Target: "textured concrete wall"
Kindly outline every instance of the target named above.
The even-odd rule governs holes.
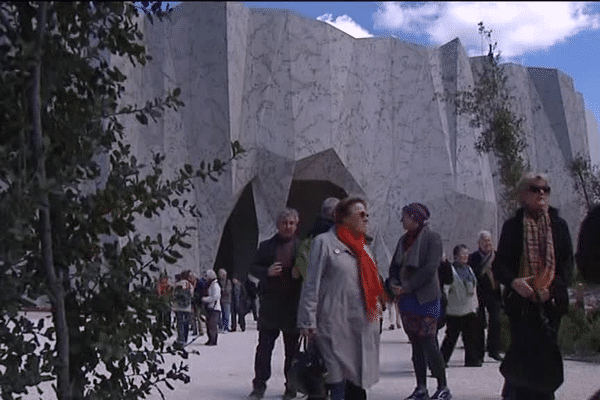
[[[163,95],[166,88],[181,87],[186,108],[143,131],[130,120],[132,146],[138,159],[147,161],[152,151],[166,152],[169,170],[188,162],[197,166],[202,159],[227,158],[230,154],[229,142],[239,140],[249,152],[215,183],[198,184],[190,199],[199,205],[204,217],[196,221],[184,220],[174,213],[140,224],[140,230],[169,230],[173,223],[192,224],[198,228],[193,247],[179,268],[207,269],[213,268],[226,223],[246,187],[243,203],[254,205],[256,224],[240,223],[249,229],[232,228],[241,217],[230,220],[227,230],[264,240],[275,232],[275,214],[286,205],[293,182],[303,180],[328,181],[347,193],[362,195],[368,199],[374,252],[384,276],[401,231],[400,208],[414,200],[427,204],[432,213],[431,227],[442,234],[447,255],[455,244],[464,243],[474,249],[478,230],[487,229],[497,235],[501,225],[497,205],[498,183],[494,171],[494,160],[473,150],[478,131],[469,125],[467,116],[456,116],[452,101],[444,100],[473,85],[478,59],[469,59],[458,39],[436,49],[388,38],[355,39],[325,23],[288,13],[250,10],[238,3],[183,3],[174,10],[171,23],[144,23],[145,41],[154,60],[144,69],[130,69],[123,60],[114,60],[130,76],[126,101],[139,103]],[[550,173],[553,185],[552,200],[565,214],[576,236],[580,210],[564,167],[576,152],[588,152],[582,94],[574,92],[572,80],[559,71],[510,65],[506,65],[517,111],[523,113],[528,146],[527,155],[532,168]],[[236,270],[249,261],[248,241],[241,251],[233,240],[218,253],[242,251],[248,255],[238,258]],[[316,216],[301,214],[301,218],[313,220]]]

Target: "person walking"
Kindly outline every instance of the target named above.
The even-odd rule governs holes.
[[[163,271],[160,275],[159,279],[156,286],[156,293],[158,297],[164,300],[164,304],[161,304],[161,308],[157,315],[157,323],[162,326],[167,327],[171,327],[171,303],[173,288],[166,271]]]
[[[246,328],[245,320],[245,316],[248,312],[250,308],[249,301],[250,301],[245,291],[244,285],[236,278],[232,278],[232,296],[231,319],[231,332],[237,331],[237,325],[239,322],[240,329],[243,333]]]
[[[478,303],[476,290],[477,282],[475,274],[467,263],[469,255],[467,246],[460,244],[453,249],[454,262],[451,267],[452,271],[452,284],[445,286],[447,295],[446,318],[446,328],[445,337],[442,343],[441,352],[446,366],[447,366],[461,332],[465,349],[465,358],[464,362],[466,367],[482,367],[477,350],[476,336],[478,325],[477,313]]]
[[[218,279],[219,285],[221,289],[221,310],[220,331],[224,333],[229,331],[229,326],[231,313],[232,301],[232,283],[230,279],[228,279],[227,272],[225,269],[219,269],[218,274]]]
[[[271,359],[275,341],[281,332],[283,336],[285,357],[284,363],[285,389],[282,399],[292,399],[296,397],[296,393],[288,384],[288,372],[293,358],[297,352],[299,333],[296,322],[297,313],[302,281],[300,274],[294,273],[293,264],[298,251],[299,243],[296,233],[299,220],[298,212],[294,209],[287,208],[277,216],[277,234],[260,244],[253,262],[250,267],[250,273],[259,280],[259,290],[260,306],[258,312],[258,344],[256,350],[254,368],[255,375],[252,383],[253,389],[248,398],[254,400],[262,398],[266,390],[267,382],[271,375]]]
[[[539,173],[527,173],[519,184],[518,195],[521,206],[513,217],[507,220],[503,225],[492,269],[494,276],[505,286],[504,303],[510,326],[511,344],[499,369],[506,379],[502,394],[505,400],[554,400],[554,392],[563,382],[563,363],[557,344],[557,334],[561,318],[568,310],[569,302],[567,287],[573,272],[573,249],[568,226],[555,208],[549,206],[550,184],[547,175]]]
[[[221,289],[217,279],[216,273],[212,270],[205,271],[206,289],[207,295],[202,297],[202,302],[204,303],[207,316],[207,332],[208,340],[204,345],[211,346],[216,346],[217,344],[219,325],[221,310],[221,304],[220,300],[221,296]]]
[[[432,367],[432,372],[437,380],[438,387],[431,399],[440,400],[447,400],[452,398],[447,382],[444,362],[437,343],[437,327],[441,312],[441,293],[438,272],[442,256],[442,241],[439,234],[429,229],[427,225],[430,215],[428,208],[420,203],[412,203],[402,208],[402,222],[406,233],[399,239],[389,270],[390,291],[397,296],[403,327],[412,345],[412,359],[418,386],[406,400],[430,400],[427,388],[426,374],[428,361]]]
[[[172,309],[175,313],[177,328],[177,340],[175,344],[176,347],[182,349],[187,343],[189,333],[189,329],[192,310],[192,300],[194,287],[190,281],[189,276],[191,272],[190,270],[186,270],[175,276],[176,283],[173,289],[173,298]]]
[[[495,255],[491,232],[483,230],[478,235],[478,250],[470,255],[468,262],[477,278],[477,294],[479,305],[478,309],[477,348],[477,352],[480,362],[483,362],[486,349],[490,358],[501,362],[503,358],[500,354],[500,334],[501,324],[500,320],[501,312],[501,291],[500,284],[494,276],[491,268]],[[487,327],[487,347],[486,344],[486,325]]]
[[[335,228],[316,236],[311,247],[310,260],[305,283],[303,287],[298,314],[298,325],[301,329],[301,334],[316,342],[323,358],[327,372],[327,382],[331,400],[361,400],[367,398],[365,390],[379,381],[379,323],[381,306],[385,300],[383,287],[380,280],[374,258],[365,242],[365,235],[367,231],[368,215],[365,201],[359,198],[351,197],[339,202],[335,210]]]

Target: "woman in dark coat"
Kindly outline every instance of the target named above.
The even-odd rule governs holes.
[[[558,216],[557,210],[549,206],[550,187],[548,178],[543,174],[530,173],[523,178],[518,191],[522,208],[518,209],[515,216],[506,221],[503,226],[495,259],[492,267],[494,276],[505,286],[505,309],[509,319],[511,336],[511,347],[522,346],[526,349],[534,349],[542,343],[546,343],[545,348],[540,350],[539,354],[550,353],[555,347],[561,316],[567,312],[569,302],[567,288],[573,269],[573,250],[569,230],[565,221]],[[506,379],[502,397],[507,400],[554,400],[554,390],[539,390],[539,384],[518,382],[507,370],[508,365],[504,365],[509,359],[510,348],[501,368]],[[556,384],[562,383],[562,370],[556,372],[556,368],[562,368],[562,361],[558,353],[556,366],[545,362],[538,362],[536,374],[548,380],[551,375],[560,374]],[[539,303],[542,303],[543,311],[547,318],[546,328],[538,335],[530,335],[535,323],[542,327]],[[542,334],[548,335],[548,340],[544,342]],[[510,369],[515,371],[514,364]]]
[[[413,393],[405,400],[447,400],[453,398],[447,386],[444,362],[437,341],[437,328],[441,313],[441,293],[438,272],[442,256],[442,241],[439,234],[430,230],[427,226],[430,213],[426,206],[420,203],[412,203],[402,209],[402,223],[407,232],[399,240],[389,271],[390,290],[397,298],[403,326],[411,343],[413,353],[412,358],[416,376],[417,386]],[[428,360],[438,383],[438,389],[430,399],[427,389],[426,374]]]

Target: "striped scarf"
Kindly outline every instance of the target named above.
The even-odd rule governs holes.
[[[521,264],[520,277],[528,277],[533,276],[532,287],[539,293],[548,289],[554,278],[555,274],[555,261],[554,248],[550,217],[547,210],[537,218],[535,218],[525,211],[523,220],[524,232],[524,240],[523,255]]]

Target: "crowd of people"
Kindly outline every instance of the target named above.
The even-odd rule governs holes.
[[[256,285],[251,279],[240,280],[236,278],[228,279],[225,269],[220,269],[217,274],[212,270],[205,271],[203,278],[197,278],[191,270],[186,270],[174,276],[175,280],[171,282],[166,272],[161,273],[157,283],[156,292],[159,298],[166,297],[165,301],[168,305],[161,310],[157,317],[157,323],[171,326],[171,314],[174,313],[177,338],[174,344],[176,348],[183,349],[190,341],[190,328],[193,336],[199,337],[203,335],[205,326],[208,340],[205,345],[216,347],[219,333],[236,331],[238,323],[242,333],[246,328],[245,318],[248,313],[252,313],[255,321],[257,317],[256,295],[257,291]]]
[[[549,204],[550,184],[546,175],[530,173],[525,176],[518,189],[520,207],[514,216],[504,223],[496,250],[491,232],[482,229],[477,238],[478,248],[471,252],[464,243],[454,246],[452,263],[444,258],[441,235],[429,228],[430,210],[423,203],[410,203],[403,208],[401,220],[405,233],[400,237],[389,267],[389,278],[383,280],[370,249],[367,226],[369,217],[366,200],[355,197],[343,199],[328,198],[323,203],[321,212],[308,236],[301,241],[297,234],[299,216],[296,210],[287,208],[279,214],[276,221],[277,233],[259,245],[248,272],[259,282],[257,287],[249,280],[228,279],[226,270],[207,271],[203,280],[196,280],[188,270],[178,274],[172,295],[178,330],[177,344],[185,346],[190,318],[201,303],[207,323],[208,345],[216,345],[218,332],[245,328],[245,315],[251,311],[257,319],[258,335],[250,400],[263,399],[271,373],[271,358],[277,337],[283,336],[285,385],[282,400],[297,398],[298,394],[288,375],[302,336],[317,347],[326,369],[327,397],[312,397],[308,399],[359,400],[368,398],[366,390],[379,381],[379,349],[383,312],[388,307],[392,329],[403,327],[410,341],[416,386],[406,400],[432,399],[447,400],[452,398],[446,370],[460,334],[465,348],[464,367],[481,367],[486,354],[493,360],[500,362],[500,371],[506,380],[501,394],[504,400],[551,400],[563,380],[563,365],[557,342],[558,326],[569,305],[567,287],[574,269],[573,247],[567,224]],[[502,308],[510,323],[510,345],[503,357],[500,336]],[[178,303],[178,288],[191,289],[190,301]],[[427,368],[438,382],[431,397],[427,385]],[[577,251],[582,263],[590,258],[588,248]],[[160,296],[168,293],[161,278],[157,291]],[[438,332],[445,325],[445,334],[440,347]],[[254,296],[259,296],[259,311],[256,315]],[[160,320],[169,324],[168,312]]]

